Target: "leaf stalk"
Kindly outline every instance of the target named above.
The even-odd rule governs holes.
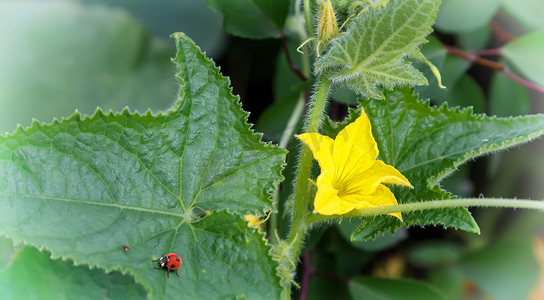
[[[423,210],[449,208],[464,207],[492,207],[533,209],[538,210],[544,210],[544,201],[510,199],[490,198],[460,198],[458,199],[438,200],[401,204],[393,206],[378,207],[355,211],[342,215],[330,215],[310,214],[306,216],[306,224],[309,225],[313,223],[318,222],[350,218],[357,218],[384,215],[397,212],[410,212]]]

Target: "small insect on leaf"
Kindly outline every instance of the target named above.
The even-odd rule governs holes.
[[[167,276],[169,279],[169,273],[174,270],[176,274],[179,278],[178,270],[182,263],[180,256],[174,253],[170,253],[166,255],[162,255],[159,259],[152,261],[158,263],[158,267],[153,268],[156,269],[165,269],[167,272]]]

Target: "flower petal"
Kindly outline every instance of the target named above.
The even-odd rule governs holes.
[[[332,152],[334,140],[326,136],[316,133],[305,133],[295,136],[298,138],[311,149],[314,157],[318,162],[322,170],[327,169],[331,169],[331,171],[333,167],[332,156]]]
[[[359,210],[376,207],[381,207],[385,206],[398,205],[394,195],[387,187],[383,185],[379,185],[376,189],[374,193],[370,195],[362,195],[358,196],[352,195],[349,197],[357,197],[359,201],[354,209],[358,209]],[[402,216],[400,212],[395,213],[388,214],[396,217],[402,221]]]
[[[359,194],[366,195],[373,194],[378,186],[383,183],[388,183],[412,187],[408,179],[392,166],[386,164],[382,161],[376,160],[374,164],[369,169],[362,171],[358,170],[349,178],[344,182],[345,190],[350,194]]]
[[[333,155],[333,159],[336,169],[335,178],[340,181],[345,181],[356,172],[361,172],[371,167],[379,153],[376,143],[371,132],[371,125],[366,113],[362,109],[361,115],[357,120],[347,126],[339,132],[334,142]]]
[[[318,189],[315,197],[314,206],[314,210],[320,214],[325,215],[344,214],[354,209],[356,203],[352,203],[342,200],[338,195],[338,190],[334,189],[332,182],[332,174],[330,170],[322,170],[321,174],[318,176],[316,184]]]

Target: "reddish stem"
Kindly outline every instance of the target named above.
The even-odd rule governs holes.
[[[506,31],[495,22],[491,22],[491,25],[492,29],[498,38],[505,42],[507,42],[511,40],[516,38],[516,36]]]
[[[306,81],[307,81],[307,79],[302,72],[294,63],[289,52],[288,45],[287,47],[287,42],[284,35],[280,35],[280,39],[284,53],[285,53],[288,64],[290,68],[301,80]]]
[[[315,274],[315,270],[311,265],[311,255],[309,251],[308,251],[303,254],[302,261],[303,270],[302,271],[302,279],[299,300],[306,300],[308,296],[308,293],[310,281],[311,277]]]
[[[517,76],[512,73],[507,69],[509,68],[505,68],[503,71],[503,72],[507,77],[516,82],[517,82],[522,85],[539,92],[543,94],[544,94],[544,88],[541,87],[535,84]]]
[[[476,55],[483,56],[500,56],[501,54],[501,49],[499,48],[495,48],[497,49],[486,49],[475,52]]]
[[[498,71],[502,71],[507,77],[514,81],[519,83],[524,86],[544,94],[544,89],[536,84],[526,80],[512,73],[503,65],[499,63],[486,59],[480,57],[475,53],[468,53],[460,49],[452,47],[448,45],[443,45],[446,49],[448,54],[454,55],[462,58],[470,62],[488,67],[494,69]],[[500,53],[500,49],[490,49],[491,53]]]
[[[501,71],[505,68],[502,64],[486,59],[482,58],[477,55],[472,53],[468,53],[460,49],[456,48],[446,45],[443,46],[446,48],[448,54],[454,55],[462,58],[466,60],[471,62],[489,67],[496,70]]]

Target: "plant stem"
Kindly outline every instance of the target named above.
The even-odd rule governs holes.
[[[280,38],[282,48],[286,56],[286,59],[290,68],[302,81],[307,81],[308,79],[307,78],[302,72],[294,63],[289,52],[287,42],[284,35],[282,34],[281,33]]]
[[[292,137],[298,123],[304,111],[305,101],[304,92],[301,92],[299,98],[295,107],[283,132],[278,145],[282,148],[287,148],[288,144]],[[275,231],[277,230],[278,226],[278,219],[279,217],[277,213],[274,213],[271,217],[269,226],[270,230],[269,229],[270,236],[272,241],[277,243]],[[274,189],[272,197],[273,199],[273,203],[279,203],[279,184],[277,184]]]
[[[544,210],[544,201],[525,200],[509,199],[489,198],[484,199],[480,198],[459,198],[461,199],[436,200],[396,205],[392,206],[378,207],[355,211],[342,215],[329,215],[331,216],[316,214],[306,215],[306,221],[307,225],[316,222],[324,221],[347,218],[356,218],[388,214],[398,212],[408,212],[422,210],[461,207],[475,207],[473,206],[488,207],[521,208],[528,209]]]
[[[311,15],[310,2],[309,0],[304,0],[303,6],[304,4],[304,11],[306,27],[307,32],[309,37],[313,37],[314,33],[313,24]]]
[[[488,67],[504,73],[507,77],[516,82],[527,87],[536,91],[544,94],[544,89],[536,84],[533,83],[519,77],[509,71],[508,68],[501,64],[487,59],[482,58],[478,56],[479,54],[496,55],[500,55],[500,49],[494,49],[484,50],[474,53],[468,53],[460,49],[452,47],[447,45],[443,45],[446,49],[448,54],[454,55],[464,59],[465,60],[470,62]]]
[[[305,218],[309,213],[308,205],[309,201],[309,193],[308,182],[312,165],[312,160],[313,156],[311,151],[308,147],[304,147],[301,152],[294,191],[295,192],[293,210],[292,223],[288,238],[288,242],[291,247],[291,254],[293,261],[297,261],[307,232],[307,227],[305,222]],[[318,131],[331,84],[328,80],[322,78],[316,83],[316,87],[307,121],[306,132],[313,133]]]
[[[302,261],[302,269],[303,267],[302,274],[301,288],[300,293],[299,300],[307,300],[309,288],[310,280],[313,275],[314,275],[315,271],[312,266],[311,263],[311,257],[310,252],[307,252],[303,254]]]
[[[475,52],[476,55],[481,56],[500,56],[501,54],[501,50],[500,48],[496,48],[494,49],[486,49]]]
[[[501,64],[487,59],[484,59],[475,54],[471,53],[468,53],[460,49],[456,48],[446,45],[444,45],[448,54],[454,55],[462,58],[467,61],[482,65],[496,70],[501,72],[504,68],[505,67]]]
[[[279,147],[286,148],[289,142],[293,137],[293,133],[300,119],[303,115],[305,105],[307,102],[307,92],[301,92],[295,108],[291,115],[279,142]],[[306,81],[310,78],[310,59],[308,52],[304,52],[302,59],[302,71],[295,66],[289,53],[285,37],[286,36],[281,35],[281,40],[283,48],[285,52],[288,63],[291,69],[301,80]],[[269,232],[271,241],[275,243],[279,242],[276,238],[276,231],[278,227],[279,217],[277,213],[273,213],[271,217],[269,225]],[[279,184],[275,186],[272,197],[273,203],[279,203]],[[304,40],[307,38],[305,30],[297,30],[300,41]],[[302,0],[297,0],[295,4],[295,14],[300,16],[300,5]]]
[[[507,42],[511,40],[516,38],[516,36],[515,35],[508,32],[503,29],[497,23],[497,22],[492,21],[491,24],[492,29],[498,38],[505,42]]]
[[[533,83],[517,76],[509,71],[506,67],[503,71],[504,75],[511,79],[512,80],[524,86],[544,94],[544,88],[541,87],[536,84]]]

